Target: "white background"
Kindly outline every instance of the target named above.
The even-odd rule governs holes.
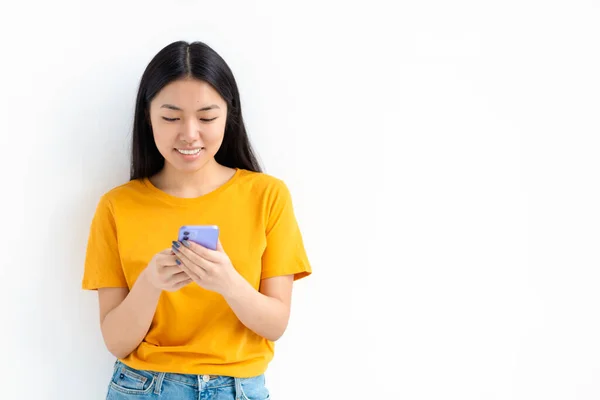
[[[273,399],[367,399],[554,400],[600,398],[599,246],[600,238],[599,138],[600,118],[600,5],[594,1],[368,1],[93,1],[3,2],[0,12],[0,123],[2,180],[0,297],[1,397],[8,399],[104,399],[113,361],[100,336],[96,293],[80,289],[89,222],[100,194],[128,179],[129,144],[135,95],[140,76],[151,57],[165,45],[178,39],[206,41],[226,59],[238,80],[247,127],[268,173],[284,179],[290,187],[315,274],[295,285],[292,321],[266,377]]]

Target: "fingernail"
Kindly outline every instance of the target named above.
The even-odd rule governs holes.
[[[189,248],[189,242],[186,240],[184,240],[181,242],[184,246]]]
[[[174,247],[175,246],[177,248],[181,247],[180,246],[180,245],[177,241],[173,241],[172,243]]]
[[[176,263],[179,265],[181,265],[181,261],[178,259],[176,259]]]

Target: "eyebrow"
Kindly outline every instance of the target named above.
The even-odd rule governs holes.
[[[160,107],[163,108],[165,108],[177,111],[182,111],[182,109],[176,106],[169,104],[164,104]],[[213,104],[213,105],[203,107],[197,110],[198,111],[207,111],[213,109],[219,109],[221,108],[217,105]]]

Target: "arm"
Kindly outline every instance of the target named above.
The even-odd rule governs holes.
[[[213,291],[222,295],[242,323],[251,330],[268,340],[275,341],[281,337],[285,330],[289,320],[292,289],[294,278],[293,274],[276,276],[262,280],[259,292],[235,269],[219,241],[216,252],[192,242],[184,240],[180,243],[175,241],[173,250],[178,258],[182,270],[201,287]]]
[[[127,288],[100,288],[99,293],[101,328],[105,343],[109,351],[118,358],[123,358],[130,354],[142,341],[148,332],[158,304],[162,290],[175,291],[191,282],[190,277],[177,265],[175,256],[169,248],[155,255],[147,266],[141,273],[129,293]]]
[[[260,291],[256,291],[244,278],[240,276],[230,290],[224,293],[224,298],[242,323],[257,334],[271,341],[277,341],[286,330],[290,315],[293,275],[287,275],[264,279],[261,283]]]
[[[149,329],[162,291],[154,287],[147,278],[146,270],[144,270],[129,292],[127,288],[102,288],[98,289],[99,298],[101,330],[107,348],[116,358],[123,358],[130,354],[142,341]]]

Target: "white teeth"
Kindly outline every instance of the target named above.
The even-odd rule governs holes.
[[[198,154],[201,150],[201,148],[197,148],[199,149],[188,150],[178,149],[176,150],[182,154],[187,155],[193,155]]]

